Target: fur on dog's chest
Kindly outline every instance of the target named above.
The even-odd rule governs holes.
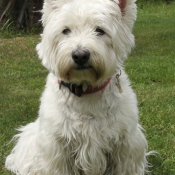
[[[78,172],[82,175],[84,174],[84,171],[81,171],[81,169],[85,170],[90,173],[94,174],[98,174],[100,172],[104,172],[108,171],[109,168],[110,170],[110,161],[112,160],[113,154],[113,150],[117,148],[123,142],[123,138],[117,133],[117,129],[114,124],[103,119],[97,119],[93,118],[78,120],[74,120],[66,118],[64,125],[68,126],[66,131],[67,131],[62,138],[63,139],[62,143],[64,143],[64,154],[67,154],[67,157],[69,157],[68,161],[73,162],[75,162],[74,163],[70,165],[70,169],[73,169]],[[95,172],[92,172],[92,168],[93,170]],[[61,128],[61,132],[63,131]],[[116,156],[115,153],[114,156]],[[76,164],[76,169],[75,167]]]
[[[95,142],[99,142],[99,146],[101,143],[102,145],[109,140],[115,140],[117,143],[121,130],[123,134],[123,132],[124,128],[118,123],[115,117],[107,116],[105,116],[102,118],[94,116],[91,114],[87,115],[79,114],[70,114],[70,116],[65,117],[61,119],[61,117],[57,128],[58,128],[57,132],[60,133],[61,137],[69,138],[77,140],[85,139],[88,140],[94,140]],[[67,130],[66,131],[66,132],[63,131]]]

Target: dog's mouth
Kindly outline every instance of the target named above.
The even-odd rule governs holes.
[[[79,71],[83,70],[92,69],[92,66],[78,66],[74,68]]]
[[[99,79],[101,75],[100,70],[99,72],[91,65],[87,65],[87,64],[85,65],[75,65],[73,66],[69,69],[68,70],[63,72],[64,73],[59,75],[59,76],[63,81],[68,82],[73,82],[79,85],[80,84],[84,83],[90,85],[97,85],[95,84]]]

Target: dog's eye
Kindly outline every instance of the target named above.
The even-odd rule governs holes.
[[[97,36],[104,35],[105,33],[105,31],[104,30],[100,28],[96,28],[96,30],[95,31]]]
[[[69,28],[66,28],[61,32],[65,35],[69,35],[71,31]]]

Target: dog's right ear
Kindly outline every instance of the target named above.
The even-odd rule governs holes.
[[[50,14],[55,10],[60,8],[65,4],[71,1],[72,0],[44,0],[43,8],[41,12],[42,12],[43,16],[42,14],[42,21],[44,27],[45,25],[46,24]]]
[[[47,24],[47,20],[49,16],[49,15],[52,11],[52,0],[44,0],[43,8],[41,12],[42,12],[42,20],[41,18],[43,26],[45,26],[46,22]]]

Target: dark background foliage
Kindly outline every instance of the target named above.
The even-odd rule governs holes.
[[[1,26],[5,25],[7,26],[10,24],[18,29],[25,29],[29,30],[32,27],[39,24],[39,21],[41,17],[41,13],[40,11],[42,8],[43,0],[1,0],[0,3],[0,20]]]

